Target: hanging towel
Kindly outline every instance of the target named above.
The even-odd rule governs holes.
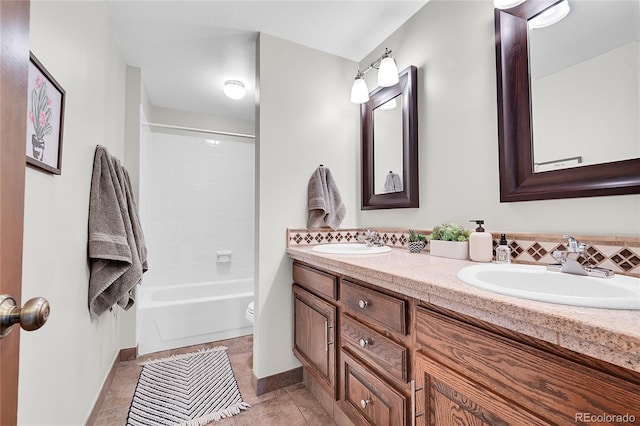
[[[95,153],[90,195],[89,216],[88,256],[90,260],[89,307],[92,316],[98,316],[117,304],[127,311],[132,306],[134,301],[129,292],[140,282],[143,273],[148,269],[147,260],[147,252],[142,231],[133,198],[128,174],[117,159],[113,158],[104,147],[98,146]]]
[[[329,169],[320,165],[315,171],[310,178],[308,185],[308,211],[309,213],[307,226],[309,229],[327,226],[333,229],[337,229],[345,216],[346,210],[337,187]]]
[[[395,192],[403,192],[403,185],[402,180],[398,174],[390,171],[387,175],[385,180],[384,189],[386,193]]]

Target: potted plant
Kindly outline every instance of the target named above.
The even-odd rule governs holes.
[[[410,252],[414,253],[418,253],[425,247],[426,241],[426,236],[418,233],[411,229],[409,229],[409,233],[408,246]]]
[[[431,255],[442,257],[446,257],[458,259],[468,259],[469,248],[468,243],[471,231],[455,223],[446,223],[435,227],[429,236],[430,244],[430,251]]]

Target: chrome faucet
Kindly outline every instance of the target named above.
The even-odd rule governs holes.
[[[379,247],[384,245],[380,240],[379,234],[375,231],[371,231],[368,229],[364,229],[362,234],[357,236],[357,240],[364,243],[370,247]]]
[[[588,263],[585,256],[587,245],[579,242],[574,237],[567,235],[563,235],[567,240],[567,250],[556,250],[552,253],[552,257],[560,263],[547,265],[548,270],[573,274],[605,278],[615,275],[611,270],[594,266]]]

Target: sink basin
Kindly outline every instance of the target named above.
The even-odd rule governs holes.
[[[600,278],[549,271],[543,266],[504,264],[484,264],[466,267],[458,272],[458,278],[467,284],[486,290],[511,296],[527,299],[568,305],[600,308],[640,310],[640,279],[627,276],[617,275],[610,278]]]
[[[387,246],[367,246],[366,244],[348,243],[336,243],[332,244],[326,244],[318,245],[312,248],[312,251],[321,253],[332,254],[355,255],[363,255],[387,253],[391,251],[391,248]]]

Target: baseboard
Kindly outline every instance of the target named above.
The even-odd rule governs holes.
[[[255,373],[252,373],[252,386],[257,396],[294,384],[302,382],[303,378],[303,367],[298,367],[293,369],[262,378],[258,379],[255,375]]]
[[[124,348],[119,351],[118,356],[116,356],[110,370],[105,379],[102,386],[91,413],[86,423],[89,426],[94,425],[97,419],[101,407],[106,399],[107,393],[113,381],[117,367],[120,362],[132,360],[137,357],[137,346],[132,348]]]
[[[118,358],[120,362],[135,360],[138,356],[138,347],[136,346],[137,347],[128,348],[124,348],[120,350]]]

